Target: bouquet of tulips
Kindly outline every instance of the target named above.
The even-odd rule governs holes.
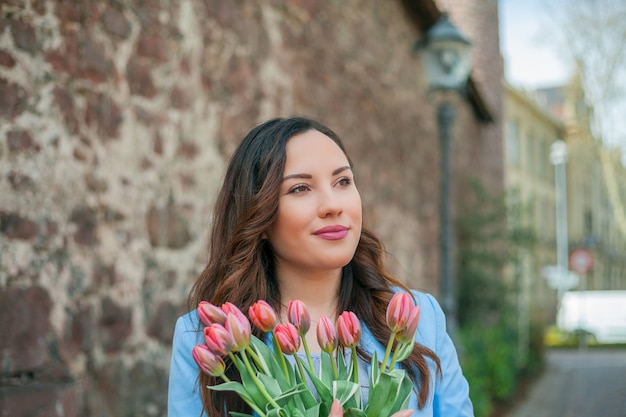
[[[407,358],[413,350],[415,334],[420,316],[420,308],[414,304],[410,294],[398,292],[393,296],[387,309],[386,320],[392,334],[380,363],[374,351],[371,360],[369,398],[365,407],[361,398],[356,347],[361,337],[361,326],[354,312],[342,312],[334,325],[328,317],[321,316],[316,329],[321,352],[319,369],[315,369],[305,336],[310,329],[311,319],[305,304],[299,300],[290,300],[287,310],[287,323],[278,323],[276,312],[267,302],[261,300],[252,305],[248,311],[249,319],[234,305],[228,302],[219,307],[205,301],[199,303],[197,313],[204,326],[205,343],[193,347],[192,355],[201,370],[209,375],[220,377],[224,382],[208,389],[235,392],[261,417],[327,417],[333,400],[338,398],[344,410],[344,416],[372,417],[387,416],[406,407],[413,385],[405,370],[395,368],[395,364]],[[240,374],[242,382],[230,380],[224,373],[226,356],[230,359]],[[251,334],[251,322],[271,339],[267,344]],[[306,360],[296,355],[302,345]],[[285,355],[293,355],[295,364],[287,361]],[[350,360],[343,354],[345,349],[351,349]],[[247,414],[232,412],[235,417],[247,416]]]

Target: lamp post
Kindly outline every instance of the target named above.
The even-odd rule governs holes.
[[[555,204],[556,226],[557,264],[559,278],[559,282],[563,281],[569,271],[568,258],[568,242],[567,219],[566,173],[565,170],[568,154],[567,144],[561,140],[557,140],[550,146],[550,161],[554,165],[555,185]],[[557,287],[557,303],[559,306],[565,289],[562,284]]]
[[[420,54],[425,75],[431,91],[449,91],[464,94],[471,67],[471,41],[451,24],[446,13],[443,13],[439,20],[426,32],[423,38],[417,41],[415,46]],[[453,103],[444,99],[438,104],[437,119],[439,131],[440,151],[440,251],[441,293],[442,307],[446,315],[446,321],[448,332],[452,338],[456,339],[457,327],[457,314],[452,255],[453,238],[450,208],[451,148],[455,111]]]

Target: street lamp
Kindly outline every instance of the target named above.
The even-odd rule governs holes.
[[[415,45],[420,55],[425,75],[429,85],[429,89],[435,91],[450,91],[464,94],[471,68],[471,41],[451,24],[446,13],[443,13],[440,18]],[[450,212],[451,140],[455,114],[453,104],[445,99],[438,104],[437,116],[440,144],[440,254],[441,290],[442,307],[445,313],[448,332],[452,338],[456,339],[457,325],[457,314],[452,263],[452,225]]]
[[[550,146],[550,161],[554,165],[555,183],[555,204],[556,226],[557,264],[559,279],[563,281],[568,271],[568,242],[567,219],[566,173],[565,168],[568,156],[568,151],[566,143],[561,140],[557,140]],[[558,285],[557,303],[560,304],[564,290],[563,285]]]

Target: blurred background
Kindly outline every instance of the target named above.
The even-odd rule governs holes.
[[[384,240],[393,272],[411,287],[432,293],[441,301],[471,389],[477,417],[501,416],[546,369],[546,353],[566,349],[624,348],[626,344],[626,49],[626,3],[618,1],[424,0],[2,0],[0,18],[0,410],[3,416],[165,416],[170,349],[175,319],[189,309],[186,298],[192,282],[204,266],[211,211],[228,159],[242,136],[257,123],[276,116],[306,115],[323,121],[342,137],[353,160],[367,224]]]

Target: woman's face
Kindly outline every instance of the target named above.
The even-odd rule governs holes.
[[[274,251],[279,271],[310,272],[321,269],[328,270],[341,268],[350,262],[354,254],[360,238],[362,223],[362,210],[361,201],[347,157],[335,142],[327,136],[314,129],[292,137],[286,144],[286,160],[280,192],[278,214],[276,219],[269,228],[266,235]]]

